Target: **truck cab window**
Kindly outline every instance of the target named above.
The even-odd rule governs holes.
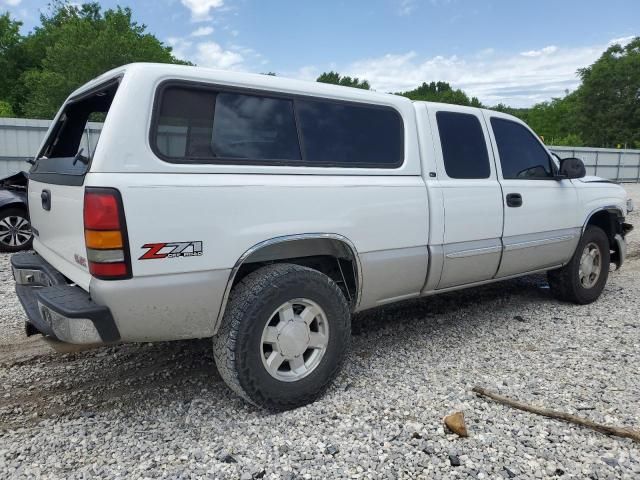
[[[476,115],[454,112],[441,111],[436,113],[437,124],[442,148],[443,159],[447,175],[451,178],[458,179],[484,179],[490,177],[490,164],[485,140],[481,125]]]
[[[527,128],[515,122],[495,117],[491,117],[491,123],[497,145],[504,179],[549,179],[553,177],[553,172],[549,155],[541,144]]]

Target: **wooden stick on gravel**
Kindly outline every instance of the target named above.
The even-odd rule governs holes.
[[[476,394],[493,399],[499,403],[521,410],[547,417],[561,420],[589,428],[605,434],[622,437],[629,438],[640,443],[640,431],[629,428],[617,427],[603,425],[581,417],[566,413],[545,408],[537,407],[517,401],[477,386],[471,390]]]

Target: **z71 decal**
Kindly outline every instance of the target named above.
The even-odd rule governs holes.
[[[139,260],[161,259],[182,257],[203,256],[203,241],[191,241],[189,242],[177,242],[155,243],[149,243],[142,246],[143,249],[147,249],[147,252],[142,255]]]

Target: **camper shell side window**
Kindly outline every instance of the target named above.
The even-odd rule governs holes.
[[[357,168],[399,168],[404,162],[404,128],[401,115],[392,107],[363,103],[202,84],[184,81],[166,81],[157,89],[150,134],[150,143],[155,154],[161,159],[171,163],[243,165],[272,165]]]

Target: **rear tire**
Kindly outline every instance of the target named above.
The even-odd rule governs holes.
[[[0,211],[0,252],[7,252],[12,253],[31,248],[33,236],[27,214],[24,209],[12,207]]]
[[[581,304],[589,304],[598,299],[604,288],[608,277],[610,261],[610,246],[606,233],[600,228],[590,224],[586,229],[569,263],[560,269],[547,272],[548,281],[553,295],[560,300]]]
[[[260,268],[247,276],[232,289],[220,330],[214,340],[214,358],[220,374],[229,387],[249,402],[260,407],[277,411],[295,408],[312,402],[322,394],[339,371],[350,345],[350,310],[343,293],[333,280],[316,270],[293,264],[274,264]]]

